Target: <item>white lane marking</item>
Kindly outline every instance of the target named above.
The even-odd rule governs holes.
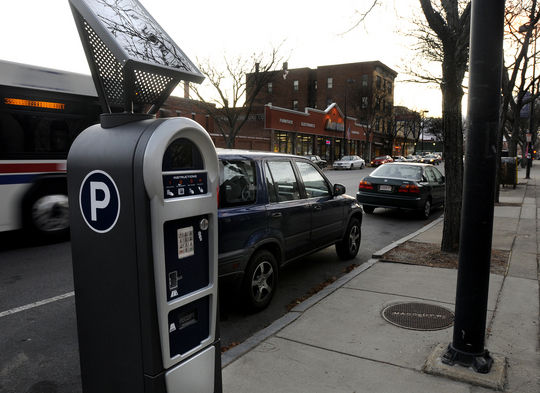
[[[6,311],[0,312],[0,318],[20,312],[44,305],[50,303],[60,300],[68,298],[74,296],[74,291],[67,293],[50,298],[39,301],[29,304],[11,309]]]

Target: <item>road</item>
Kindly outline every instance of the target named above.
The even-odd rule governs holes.
[[[0,233],[0,333],[0,393],[75,393],[81,391],[70,247],[69,242],[47,245],[32,244],[22,233]],[[409,213],[381,209],[372,215],[365,215],[362,226],[362,239],[360,251],[355,260],[345,262],[338,260],[333,247],[301,259],[285,267],[281,273],[278,291],[270,306],[265,310],[256,314],[247,314],[237,307],[238,303],[233,294],[222,294],[220,322],[222,345],[228,347],[241,342],[286,313],[289,306],[325,281],[339,278],[351,264],[359,265],[367,261],[374,251],[420,228],[441,214],[441,210],[435,211],[429,221],[421,220]],[[326,169],[325,173],[332,182],[344,184],[349,195],[355,195],[359,180],[370,172],[371,168],[341,172]]]

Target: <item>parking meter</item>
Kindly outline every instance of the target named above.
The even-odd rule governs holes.
[[[96,125],[84,131],[74,142],[68,158],[68,190],[70,202],[73,264],[83,392],[221,392],[220,348],[217,327],[217,209],[218,161],[214,146],[207,132],[198,124],[187,118],[136,121],[110,128]]]
[[[83,393],[175,393],[182,392],[205,393],[221,392],[221,370],[217,302],[217,211],[218,161],[214,146],[207,132],[195,122],[186,118],[156,119],[154,115],[180,81],[200,83],[205,77],[137,0],[69,0],[103,110],[99,124],[84,130],[72,144],[67,163],[71,226],[73,270]]]

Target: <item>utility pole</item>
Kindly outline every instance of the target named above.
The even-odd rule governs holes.
[[[487,310],[493,225],[497,151],[497,130],[499,119],[502,69],[502,54],[505,0],[472,0],[471,8],[470,61],[470,76],[468,110],[469,125],[465,163],[458,274],[456,293],[455,320],[452,342],[441,360],[450,365],[458,364],[469,367],[480,373],[489,373],[493,362],[488,350],[484,348]]]

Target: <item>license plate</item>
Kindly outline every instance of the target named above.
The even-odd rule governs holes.
[[[379,188],[380,191],[392,191],[392,186],[388,185],[380,185]]]

